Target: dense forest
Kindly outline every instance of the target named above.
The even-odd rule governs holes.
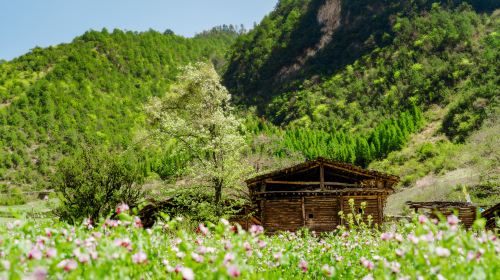
[[[0,65],[0,182],[42,189],[47,187],[47,177],[53,170],[54,165],[61,157],[71,155],[84,143],[92,143],[122,150],[134,146],[134,133],[146,123],[143,105],[150,97],[163,95],[176,76],[179,66],[202,60],[208,60],[219,66],[223,64],[225,51],[239,34],[234,26],[223,26],[201,33],[193,38],[186,38],[173,34],[169,29],[163,33],[151,31],[141,33],[117,30],[90,31],[75,39],[71,43],[43,49],[35,48],[30,53]]]
[[[190,162],[196,155],[189,154],[174,141],[164,140],[151,146],[146,132],[149,127],[145,106],[153,98],[163,98],[167,92],[179,89],[175,83],[183,66],[200,61],[211,62],[221,77],[221,81],[231,95],[236,114],[243,124],[239,131],[246,141],[241,160],[254,168],[248,175],[288,163],[319,156],[384,170],[403,163],[394,154],[411,146],[418,134],[437,123],[437,132],[451,149],[459,149],[498,112],[500,37],[500,15],[498,2],[493,0],[467,1],[401,1],[281,0],[272,12],[250,31],[229,26],[218,27],[189,38],[177,36],[170,29],[163,32],[89,31],[69,43],[43,49],[39,48],[11,61],[0,63],[0,185],[30,189],[52,188],[49,178],[62,158],[70,158],[89,145],[107,151],[133,151],[144,175],[169,181],[183,178]],[[428,159],[434,155],[435,142],[414,150]],[[421,177],[438,170],[429,168],[417,174]],[[414,175],[403,183],[407,186],[419,179]],[[438,118],[432,118],[435,111],[441,112]]]
[[[239,37],[229,53],[230,59],[223,79],[239,103],[257,107],[253,110],[261,117],[261,124],[255,126],[254,133],[281,139],[275,149],[280,156],[291,156],[286,151],[298,151],[308,159],[319,155],[393,172],[402,176],[403,185],[408,186],[427,176],[445,176],[449,172],[464,170],[478,175],[477,179],[458,181],[469,186],[475,199],[485,202],[498,196],[500,189],[495,187],[499,178],[494,175],[498,167],[498,150],[492,147],[498,120],[498,94],[500,90],[498,66],[500,43],[499,37],[500,25],[497,3],[485,1],[464,1],[436,3],[432,1],[358,1],[350,7],[351,1],[281,1],[273,12],[251,31]],[[456,199],[462,199],[460,182],[454,194],[444,191],[426,195],[426,199],[445,199],[452,195]],[[322,12],[338,18],[328,32],[328,22],[320,22]],[[443,187],[452,190],[457,183],[456,179],[446,179]],[[367,5],[356,13],[353,8]],[[316,40],[304,34],[317,34]],[[402,153],[390,153],[406,147]],[[315,24],[319,25],[312,30],[307,28]],[[327,34],[331,40],[323,39]]]

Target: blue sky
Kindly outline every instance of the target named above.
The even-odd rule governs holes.
[[[276,4],[278,0],[0,0],[0,59],[9,60],[25,53],[36,46],[44,47],[70,41],[75,37],[90,29],[101,30],[104,26],[110,31],[115,28],[137,31],[144,31],[150,28],[161,31],[169,28],[179,35],[189,36],[217,25],[228,24],[244,24],[247,29],[251,28],[254,22],[259,22],[263,16],[270,12]]]

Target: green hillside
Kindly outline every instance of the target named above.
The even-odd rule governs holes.
[[[26,189],[45,189],[56,164],[62,157],[73,155],[82,144],[93,143],[108,150],[138,150],[145,174],[158,174],[161,180],[181,175],[187,157],[164,142],[163,148],[148,148],[140,133],[146,126],[144,104],[150,97],[163,95],[176,78],[180,66],[202,60],[210,60],[221,74],[246,124],[248,145],[244,160],[260,171],[300,160],[322,156],[394,173],[403,177],[401,186],[409,190],[429,176],[452,176],[447,173],[463,169],[484,171],[480,178],[465,183],[488,204],[498,191],[489,187],[498,183],[498,178],[490,176],[499,166],[495,146],[477,142],[479,138],[494,139],[498,110],[500,38],[500,15],[497,1],[401,1],[281,0],[273,11],[249,32],[243,33],[226,26],[201,33],[193,38],[183,38],[168,30],[162,34],[157,32],[89,31],[70,43],[44,49],[36,48],[26,55],[0,64],[0,186],[14,186]],[[440,197],[460,196],[460,182],[442,180],[446,190]],[[477,159],[484,154],[494,155],[487,163],[458,157],[475,146],[480,147],[468,157]],[[426,192],[425,199],[439,198]]]
[[[290,89],[295,90],[304,86],[305,81],[316,83],[340,71],[365,55],[369,55],[380,48],[392,45],[399,30],[394,30],[394,25],[397,18],[412,18],[427,14],[435,2],[441,2],[444,7],[453,8],[459,6],[464,7],[464,3],[470,4],[475,11],[489,12],[499,7],[499,2],[488,0],[451,1],[426,0],[410,1],[391,0],[387,1],[361,0],[349,1],[335,0],[281,0],[274,11],[264,18],[258,26],[247,34],[240,36],[229,54],[230,60],[224,77],[227,85],[236,97],[247,103],[259,105],[266,104],[275,97]],[[443,31],[452,26],[438,26]],[[412,40],[404,43],[413,42],[415,38],[403,38]]]
[[[500,85],[498,67],[500,52],[500,27],[498,3],[485,1],[471,1],[467,4],[449,1],[441,5],[427,1],[280,1],[276,9],[249,33],[239,37],[229,54],[230,59],[225,74],[225,82],[240,103],[257,107],[256,113],[262,117],[260,125],[253,125],[256,133],[279,138],[276,153],[282,157],[290,156],[285,151],[295,151],[309,158],[320,155],[365,166],[374,160],[378,162],[390,156],[382,165],[372,163],[372,167],[402,175],[404,186],[410,186],[429,173],[440,172],[440,166],[418,162],[406,163],[395,155],[403,148],[417,154],[424,142],[414,145],[414,139],[433,126],[435,135],[441,135],[447,144],[430,147],[431,152],[441,153],[439,159],[450,164],[446,167],[451,171],[460,167],[456,154],[472,145],[462,144],[470,141],[471,135],[477,135],[486,121],[498,114]],[[467,185],[499,183],[490,177],[484,177]],[[396,167],[407,163],[409,170],[419,169],[413,175]],[[490,172],[498,168],[498,158],[487,164]],[[483,153],[495,153],[496,149],[489,145]],[[447,187],[453,189],[457,183],[450,182]],[[447,197],[429,195],[427,199]],[[454,149],[455,153],[447,153],[445,149]],[[499,135],[490,129],[488,135]],[[321,17],[330,19],[321,23]],[[426,120],[420,120],[420,112]],[[440,112],[436,119],[435,110]],[[329,42],[323,36],[330,36]]]
[[[71,155],[82,142],[95,142],[101,145],[120,149],[131,146],[135,130],[145,124],[143,105],[149,97],[163,95],[176,75],[179,66],[201,60],[210,60],[216,65],[223,65],[225,51],[238,35],[234,27],[220,27],[200,34],[192,38],[184,38],[167,31],[163,34],[155,31],[135,32],[115,30],[111,33],[106,30],[87,32],[70,43],[47,48],[35,48],[29,53],[11,61],[0,64],[0,185],[12,185],[38,189],[46,187],[46,178],[61,155]]]

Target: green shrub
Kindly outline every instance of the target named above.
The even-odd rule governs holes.
[[[26,203],[26,198],[22,192],[22,190],[16,187],[9,190],[5,189],[2,186],[1,190],[0,199],[0,205],[6,206],[21,205]]]
[[[417,151],[419,161],[425,161],[425,160],[435,156],[439,153],[435,146],[431,143],[425,143],[421,145]]]
[[[220,212],[215,208],[213,203],[214,199],[213,193],[203,190],[207,188],[199,187],[190,187],[192,188],[179,189],[169,192],[168,195],[171,199],[171,207],[168,209],[164,209],[166,213],[170,215],[171,217],[182,216],[194,222],[212,222],[216,223],[221,217],[218,213],[223,213],[224,218],[229,218],[238,211],[240,210],[245,201],[227,197],[222,198]]]
[[[89,218],[96,220],[108,214],[120,203],[125,203],[132,207],[137,206],[143,196],[143,191],[141,185],[143,178],[140,168],[135,159],[114,153],[86,147],[74,157],[65,159],[59,164],[56,175],[53,179],[55,190],[59,193],[60,205],[56,210],[56,214],[62,219],[73,223],[81,221],[85,218]]]

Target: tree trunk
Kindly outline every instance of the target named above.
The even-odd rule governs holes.
[[[221,208],[222,192],[222,186],[223,184],[221,179],[216,179],[215,182],[215,201],[216,212],[218,215],[222,214]]]

